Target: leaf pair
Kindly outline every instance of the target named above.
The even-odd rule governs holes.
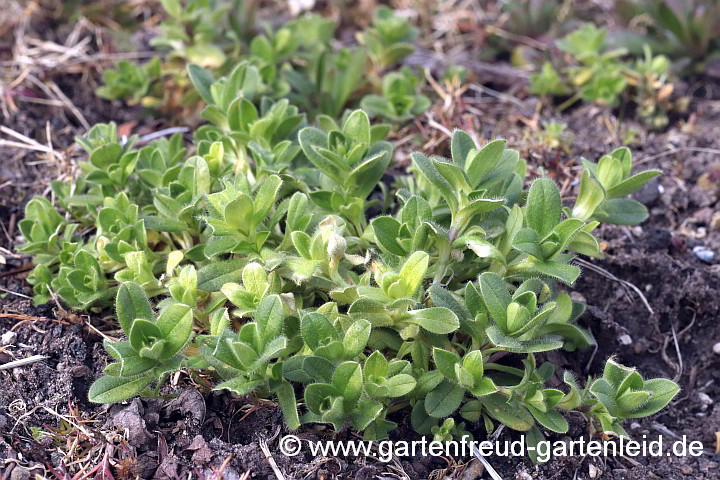
[[[161,381],[167,372],[179,368],[182,360],[177,355],[185,346],[189,340],[192,332],[192,311],[190,306],[178,303],[170,305],[161,311],[157,317],[153,315],[149,301],[143,287],[129,281],[118,289],[116,304],[118,322],[128,337],[127,341],[105,341],[105,349],[117,362],[108,365],[105,370],[106,376],[99,378],[90,388],[89,397],[91,401],[99,403],[115,403],[139,394],[153,381]]]

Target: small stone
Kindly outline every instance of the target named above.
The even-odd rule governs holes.
[[[713,231],[720,229],[720,211],[716,212],[714,212],[711,218],[710,223],[710,230]]]
[[[9,331],[1,335],[0,338],[0,343],[4,346],[13,344],[17,338],[17,333],[13,331]]]
[[[628,346],[626,345],[631,345],[633,342],[632,338],[630,335],[626,334],[619,336],[619,342],[623,345]]]
[[[31,475],[30,470],[24,467],[16,466],[12,471],[10,475],[10,480],[29,480]]]
[[[643,228],[639,226],[636,226],[631,228],[631,232],[637,237],[642,236],[643,232]]]
[[[696,395],[702,404],[706,405],[710,405],[714,403],[711,397],[705,393],[704,392],[700,392]]]
[[[460,478],[460,480],[476,480],[482,478],[485,470],[483,464],[476,460],[473,460],[463,472],[463,474]]]
[[[636,430],[640,428],[641,427],[640,423],[636,422],[632,422],[630,426],[631,430]]]
[[[695,246],[692,251],[698,259],[705,263],[712,263],[716,254],[711,250],[704,246]]]
[[[713,346],[713,352],[716,354],[720,355],[720,341]]]
[[[571,298],[574,302],[583,303],[587,303],[586,299],[581,293],[577,292],[571,292]]]
[[[533,478],[531,475],[524,471],[519,471],[516,476],[516,480],[533,480]]]
[[[592,480],[593,479],[597,478],[600,474],[601,473],[599,469],[592,464],[589,464],[589,476]]]

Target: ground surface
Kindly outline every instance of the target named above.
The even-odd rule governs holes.
[[[72,175],[73,158],[81,156],[72,139],[96,122],[116,121],[125,133],[145,134],[168,126],[167,120],[150,118],[145,112],[93,97],[103,54],[112,50],[108,38],[90,23],[74,26],[16,12],[16,22],[6,26],[0,38],[0,60],[11,83],[4,83],[3,125],[52,149],[54,154],[21,148],[0,147],[3,167],[0,171],[0,288],[0,333],[7,342],[0,347],[0,363],[36,354],[48,357],[42,361],[0,373],[0,479],[22,479],[38,473],[51,478],[84,478],[80,465],[96,466],[90,477],[121,478],[275,478],[262,443],[287,478],[463,478],[490,478],[474,460],[445,458],[401,458],[385,464],[373,458],[330,458],[303,453],[290,459],[279,453],[277,439],[286,433],[278,408],[266,401],[209,392],[202,380],[181,373],[173,377],[165,398],[107,407],[87,403],[87,389],[106,364],[100,335],[118,335],[104,318],[109,312],[78,316],[53,303],[36,309],[25,296],[33,294],[25,279],[30,268],[29,258],[15,253],[24,204],[35,194],[48,193],[48,181]],[[433,110],[433,120],[423,119],[401,130],[396,174],[401,172],[409,149],[423,147],[448,155],[448,139],[438,126],[471,128],[486,138],[502,136],[523,153],[533,169],[543,168],[569,191],[573,187],[567,183],[582,155],[594,159],[620,144],[630,128],[639,133],[631,147],[642,168],[661,168],[666,174],[636,197],[649,206],[652,217],[638,228],[604,227],[598,236],[605,242],[605,258],[587,266],[574,291],[590,306],[581,321],[597,337],[599,349],[578,355],[552,354],[551,361],[581,377],[598,374],[606,358],[616,354],[622,363],[637,366],[644,376],[674,378],[684,389],[671,406],[655,417],[627,425],[634,438],[663,436],[666,443],[681,437],[702,441],[707,452],[698,458],[559,458],[537,468],[526,459],[489,457],[488,461],[504,479],[720,479],[720,456],[716,455],[716,431],[720,430],[720,355],[713,354],[713,345],[720,341],[720,89],[708,78],[691,78],[683,88],[693,97],[689,114],[673,119],[667,131],[652,134],[631,122],[618,122],[617,113],[582,105],[557,118],[549,109],[538,110],[535,98],[525,97],[522,72],[518,72],[507,97],[472,88],[446,102],[439,98]],[[47,57],[51,54],[34,45],[20,53],[13,33],[23,23],[30,36],[65,46],[87,38],[80,52],[63,61],[38,63],[32,55]],[[537,138],[538,125],[552,117],[567,122],[575,140],[566,152],[548,150]],[[298,434],[303,439],[352,439],[349,430],[335,434],[323,428],[303,427]],[[507,89],[508,77],[477,67],[476,78],[488,87]],[[414,438],[405,415],[395,414],[399,427],[392,439]],[[578,418],[572,418],[571,440],[585,434],[585,424]],[[704,247],[716,255],[702,261],[692,248]],[[30,55],[27,66],[14,65],[19,53]],[[504,431],[503,438],[515,439],[513,432]]]

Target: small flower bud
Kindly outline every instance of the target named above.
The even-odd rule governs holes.
[[[327,252],[329,257],[334,260],[337,260],[343,257],[347,248],[347,243],[345,239],[341,236],[333,232],[329,237],[327,245]]]

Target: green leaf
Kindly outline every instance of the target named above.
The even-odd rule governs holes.
[[[416,380],[412,375],[406,374],[398,374],[386,380],[382,385],[387,388],[389,393],[388,397],[394,398],[403,396],[413,391],[416,385]]]
[[[440,334],[448,334],[457,330],[460,325],[457,315],[449,309],[442,307],[432,307],[428,308],[408,311],[410,317],[407,321],[418,325],[431,333]]]
[[[337,165],[330,159],[321,153],[319,149],[328,149],[328,143],[327,134],[321,130],[311,127],[306,127],[299,132],[298,139],[301,147],[310,162],[323,173],[338,183],[342,183],[340,172]]]
[[[531,413],[537,422],[549,430],[558,433],[567,433],[569,429],[569,424],[562,414],[552,409],[543,412],[534,407],[529,405],[524,405]]]
[[[636,174],[618,183],[607,191],[608,198],[613,198],[624,197],[640,190],[653,178],[662,174],[662,170],[648,170]]]
[[[455,366],[460,363],[461,359],[457,354],[434,346],[432,352],[434,362],[437,370],[441,372],[446,377],[451,380],[456,381],[458,380],[457,375],[455,370]]]
[[[406,261],[400,271],[400,275],[405,282],[408,288],[407,289],[406,296],[412,296],[422,284],[429,264],[429,256],[426,252],[418,251],[412,254]]]
[[[540,443],[546,440],[543,434],[537,426],[533,426],[524,436],[527,448],[528,448],[528,454],[533,464],[541,463],[539,456],[540,455],[543,459],[542,463],[549,461],[550,447],[549,444]],[[541,445],[546,445],[546,450],[541,450]]]
[[[170,357],[182,349],[188,341],[192,331],[192,325],[193,315],[190,307],[182,304],[173,304],[164,309],[159,315],[155,324],[160,331],[165,342],[161,358],[165,359]]]
[[[254,204],[254,213],[252,217],[253,226],[263,222],[272,208],[277,196],[277,194],[282,184],[282,181],[278,175],[271,175],[265,179],[255,197]]]
[[[597,213],[597,208],[604,202],[605,194],[601,185],[595,180],[590,177],[589,169],[585,169],[580,182],[580,189],[574,206],[572,210],[572,216],[583,220],[587,220]]]
[[[358,319],[349,327],[343,339],[343,345],[345,352],[346,358],[352,358],[360,354],[367,344],[371,331],[371,324],[369,321],[362,319]]]
[[[258,298],[263,296],[267,285],[268,276],[263,267],[258,263],[253,262],[244,267],[242,275],[243,286],[251,293]]]
[[[562,206],[559,190],[554,182],[547,178],[541,178],[534,181],[531,186],[528,195],[526,217],[529,227],[538,232],[541,238],[548,234],[560,221]]]
[[[359,143],[363,143],[370,146],[370,122],[366,113],[362,110],[359,109],[352,112],[345,122],[343,129],[343,133],[349,138]]]
[[[636,225],[646,220],[649,215],[647,208],[642,204],[634,200],[625,198],[616,198],[605,201],[594,213],[593,218],[602,222],[618,225]]]
[[[507,328],[507,307],[513,299],[508,290],[506,282],[498,274],[491,272],[485,272],[480,275],[479,287],[483,300],[488,309],[493,320],[504,330]]]
[[[649,416],[664,408],[680,391],[680,387],[674,382],[670,380],[662,378],[658,378],[645,381],[642,389],[651,393],[649,401],[641,408],[632,412],[631,418],[640,418]]]
[[[497,164],[501,161],[507,142],[501,138],[490,142],[469,159],[465,166],[470,184],[474,188],[481,184],[485,177],[494,170]]]
[[[332,385],[338,390],[345,400],[353,404],[359,399],[363,389],[363,372],[359,363],[351,361],[340,363],[336,368],[332,380]]]
[[[395,255],[401,256],[405,256],[406,254],[405,250],[400,246],[396,240],[399,238],[399,233],[401,225],[398,221],[391,217],[387,216],[381,216],[373,219],[371,223],[376,240],[379,247],[384,250]]]
[[[215,103],[211,93],[210,88],[215,81],[215,79],[209,71],[197,65],[189,64],[187,68],[189,77],[195,89],[202,99],[209,105],[211,105]]]
[[[131,345],[135,351],[140,352],[143,347],[150,346],[154,343],[163,339],[163,335],[159,328],[150,320],[142,319],[135,319],[132,324],[128,337]]]
[[[451,147],[451,157],[454,163],[464,170],[465,168],[465,163],[471,150],[475,150],[476,146],[471,136],[462,130],[457,129],[452,132]]]
[[[141,286],[133,282],[125,282],[119,287],[116,300],[116,311],[118,322],[125,333],[129,335],[132,323],[136,318],[152,319],[153,317],[151,306],[146,292]]]
[[[522,431],[527,431],[531,429],[534,424],[533,416],[524,407],[517,405],[517,406],[508,404],[508,398],[502,394],[497,393],[491,395],[480,397],[479,400],[483,405],[490,416],[513,430]]]
[[[215,386],[213,390],[217,391],[222,390],[227,390],[241,396],[248,394],[264,383],[262,380],[249,380],[242,376],[238,376]]]
[[[306,386],[304,394],[305,403],[310,411],[318,415],[322,414],[321,407],[326,399],[340,396],[340,393],[335,386],[329,384],[319,383],[315,383]]]
[[[338,335],[335,329],[326,317],[321,314],[313,312],[305,315],[301,318],[300,324],[300,328],[303,339],[308,346],[314,350],[323,344],[329,339],[337,339]]]
[[[258,332],[262,339],[263,343],[267,343],[278,336],[282,331],[284,323],[283,321],[285,317],[283,303],[279,295],[274,294],[263,298],[257,307],[255,314],[255,318],[258,328]]]
[[[211,263],[199,269],[197,273],[197,289],[202,291],[213,292],[219,292],[223,285],[227,283],[241,281],[243,270],[248,261],[245,257],[235,259]]]
[[[355,184],[355,188],[352,189],[351,193],[358,198],[364,199],[377,187],[378,183],[386,171],[392,159],[392,144],[384,141],[380,141],[371,146],[361,164],[357,165],[350,173],[349,177]]]
[[[229,226],[247,235],[256,224],[253,217],[254,209],[252,199],[247,195],[240,193],[238,197],[230,202],[226,205],[223,214],[225,220]]]
[[[388,376],[389,370],[387,359],[385,357],[380,351],[376,350],[367,358],[363,367],[365,377],[368,378],[377,377],[384,378]]]
[[[463,366],[473,377],[476,383],[482,379],[484,375],[484,363],[482,353],[480,350],[473,350],[465,355],[463,359]]]
[[[138,395],[156,378],[151,374],[135,378],[104,376],[95,381],[91,386],[88,393],[89,400],[94,403],[117,403],[128,399]]]
[[[286,423],[288,427],[292,430],[299,428],[301,424],[299,418],[297,408],[297,404],[293,387],[289,382],[283,380],[278,382],[272,386],[272,390],[276,395]]]
[[[452,211],[456,211],[458,207],[458,203],[455,191],[448,181],[439,173],[431,159],[420,153],[415,152],[411,154],[411,159],[413,160],[413,164],[418,167],[421,172],[431,184],[436,187]]]
[[[449,416],[457,410],[462,402],[465,392],[464,388],[454,384],[446,379],[426,396],[424,403],[427,414],[435,418],[444,418]]]

